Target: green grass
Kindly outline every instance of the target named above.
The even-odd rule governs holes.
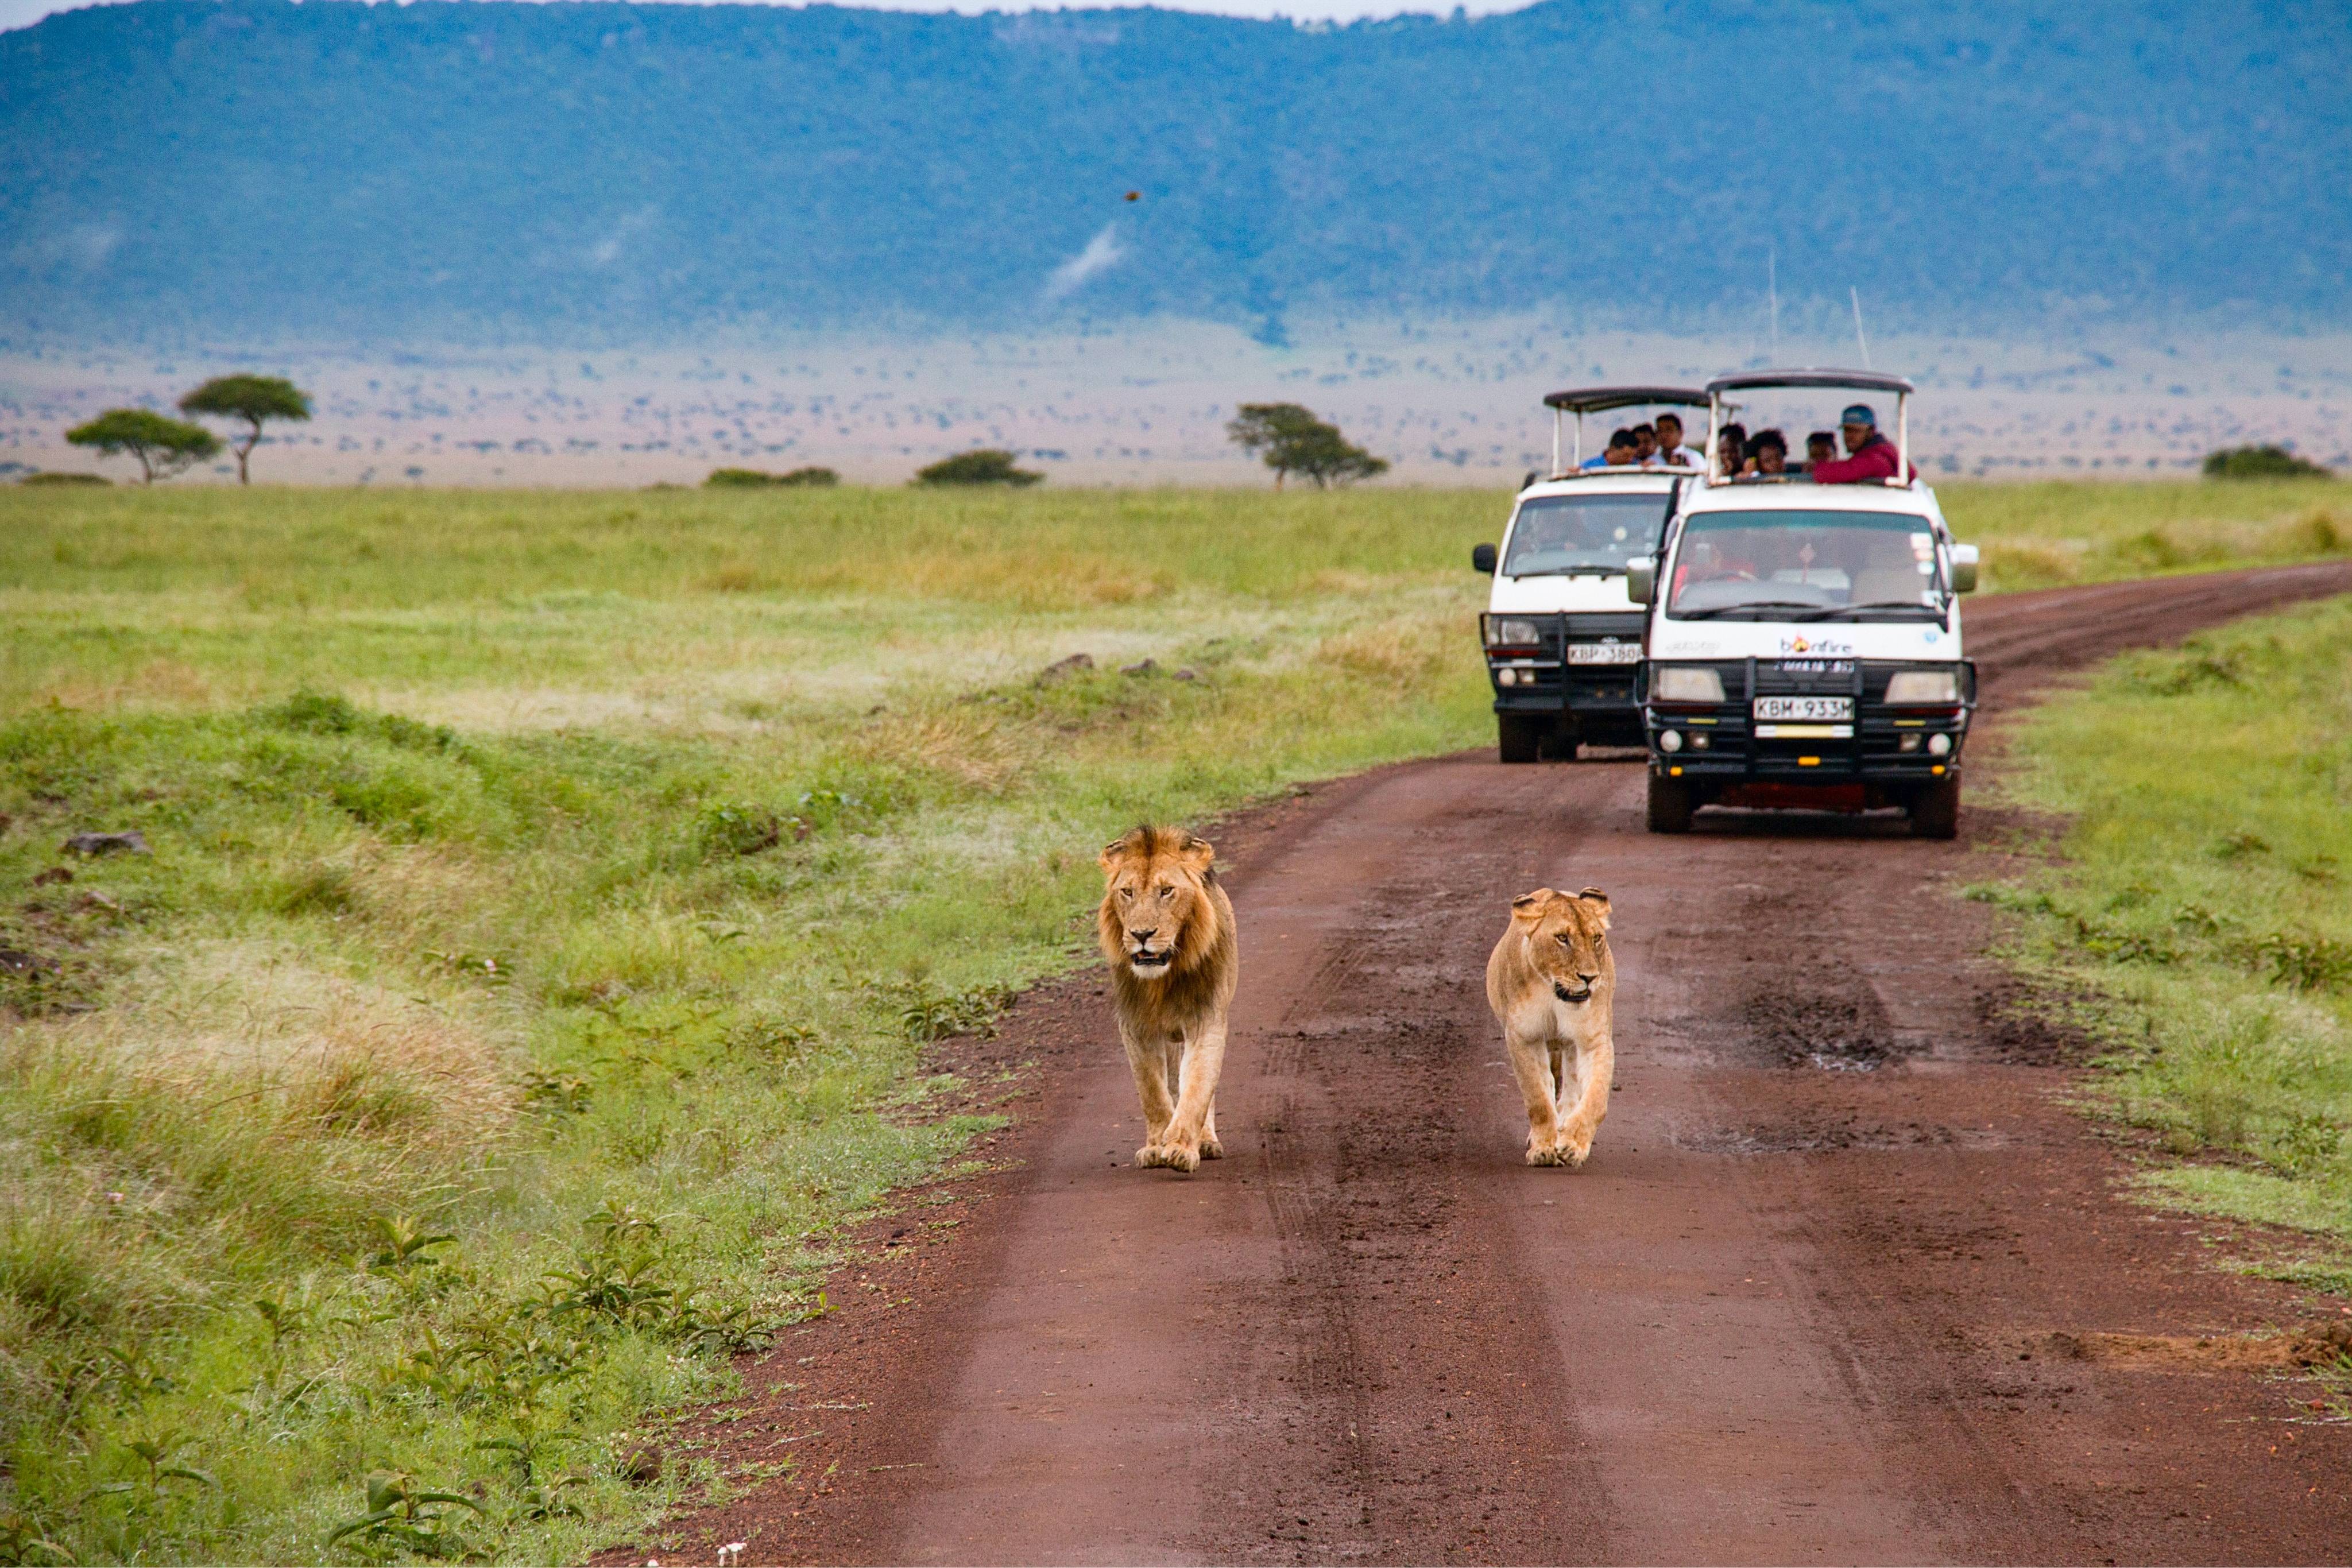
[[[1938,492],[1957,536],[1983,547],[1985,585],[1990,591],[2012,591],[2352,554],[2352,482],[2302,479],[2146,483],[2048,482],[1938,486]]]
[[[2021,804],[2069,817],[2059,862],[2021,883],[1982,892],[2024,915],[2020,962],[2091,998],[2080,1015],[2110,1049],[2094,1099],[2097,1112],[2134,1133],[2149,1157],[2140,1185],[2157,1201],[2279,1228],[2307,1237],[2284,1271],[2340,1291],[2352,1288],[2352,599],[2338,599],[2211,632],[2173,651],[2136,653],[2113,662],[2086,690],[2056,697],[2026,718],[2002,771],[2008,793]]]
[[[0,1558],[171,1561],[351,1561],[401,1552],[571,1558],[727,1479],[693,1461],[651,1479],[630,1457],[669,1413],[725,1390],[729,1352],[814,1309],[813,1282],[841,1225],[955,1159],[980,1123],[942,1113],[919,1063],[929,1037],[987,1022],[1010,990],[1084,959],[1095,848],[1139,817],[1199,821],[1300,779],[1491,741],[1467,546],[1496,536],[1506,497],[1465,492],[967,494],[830,490],[613,494],[382,493],[184,488],[0,492]],[[2139,532],[2272,559],[2337,546],[2306,523],[2340,486],[1948,487],[1961,532],[2060,552],[2077,577],[2137,570]],[[68,832],[136,828],[153,853],[66,861]],[[1095,668],[1042,685],[1036,672],[1079,651]]]

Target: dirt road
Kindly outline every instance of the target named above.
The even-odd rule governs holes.
[[[2309,1385],[2203,1366],[2193,1343],[2104,1355],[2099,1333],[2190,1336],[2309,1321],[2334,1305],[2209,1267],[2205,1224],[2149,1216],[2116,1197],[2127,1164],[2062,1105],[2067,1042],[2021,1019],[1981,952],[1988,926],[1954,887],[1995,869],[1978,847],[2011,823],[1978,810],[1952,846],[1909,840],[1898,821],[1706,816],[1687,839],[1643,831],[1641,768],[1624,761],[1507,768],[1469,756],[1387,769],[1316,791],[1224,834],[1245,962],[1219,1119],[1230,1157],[1188,1178],[1128,1166],[1141,1132],[1131,1089],[1092,977],[1028,998],[966,1067],[1030,1062],[989,1172],[917,1197],[831,1291],[845,1310],[793,1333],[751,1377],[755,1394],[690,1439],[731,1467],[796,1458],[793,1472],[640,1543],[639,1552],[748,1539],[753,1561],[2343,1561],[2352,1551],[2352,1431],[2305,1420]],[[1616,908],[1618,1093],[1591,1163],[1579,1173],[1523,1166],[1524,1122],[1479,980],[1509,895],[1542,884],[1605,887]],[[2332,566],[2019,596],[1971,605],[1969,638],[1993,711],[2067,666],[2291,599],[2352,590],[2352,568]]]

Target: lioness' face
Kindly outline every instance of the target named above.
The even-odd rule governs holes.
[[[1595,984],[1604,972],[1610,901],[1598,888],[1588,888],[1574,895],[1543,889],[1513,901],[1514,916],[1527,936],[1527,951],[1533,967],[1549,984],[1555,997],[1563,1003],[1580,1004],[1590,999]]]
[[[1197,904],[1204,895],[1202,878],[1212,860],[1212,846],[1187,834],[1147,836],[1135,832],[1106,848],[1099,860],[1107,877],[1105,908],[1118,930],[1120,956],[1138,977],[1159,978],[1170,971],[1180,938],[1195,915]]]

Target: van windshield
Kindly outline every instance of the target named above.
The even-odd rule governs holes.
[[[1533,497],[1522,502],[1513,527],[1501,576],[1520,577],[1591,572],[1606,574],[1622,573],[1629,558],[1652,554],[1669,504],[1667,495],[1619,494]]]
[[[1942,619],[1944,597],[1933,532],[1926,520],[1911,514],[1775,510],[1699,514],[1686,518],[1675,550],[1666,614],[1678,619],[1811,620]]]

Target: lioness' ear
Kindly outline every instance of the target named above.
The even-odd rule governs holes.
[[[1513,919],[1517,924],[1531,925],[1540,919],[1543,911],[1552,898],[1558,896],[1555,891],[1548,887],[1543,887],[1512,900]]]
[[[1597,907],[1602,929],[1607,930],[1610,925],[1611,906],[1608,895],[1600,888],[1588,886],[1580,890],[1576,897]]]

